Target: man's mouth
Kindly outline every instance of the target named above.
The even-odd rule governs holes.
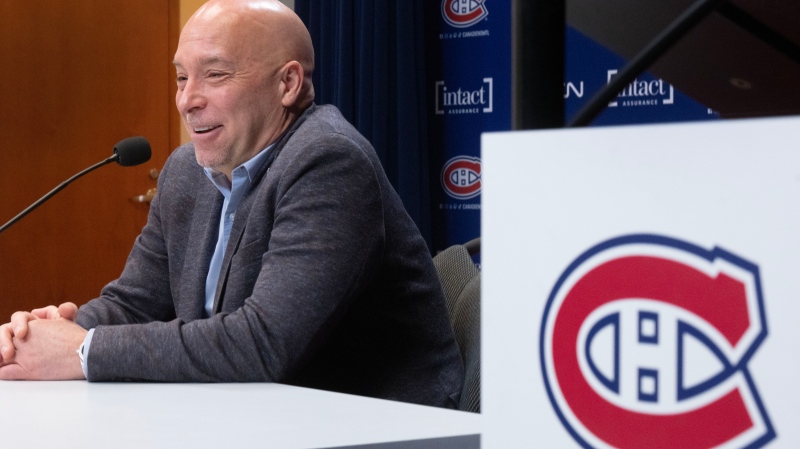
[[[201,134],[209,132],[221,126],[219,125],[212,125],[214,126],[197,127],[193,127],[193,131],[198,134]]]

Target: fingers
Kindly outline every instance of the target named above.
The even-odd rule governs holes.
[[[77,315],[77,307],[74,303],[66,302],[57,307],[52,305],[46,307],[35,309],[30,312],[16,312],[12,314],[10,322],[0,326],[0,363],[5,364],[12,360],[16,353],[16,349],[13,343],[13,338],[22,339],[28,334],[28,323],[33,320],[40,319],[44,319],[53,320],[62,318],[73,322]]]
[[[60,317],[59,310],[56,306],[51,305],[42,308],[38,308],[31,311],[31,314],[35,315],[38,319],[57,319]]]
[[[35,314],[28,312],[15,312],[11,317],[10,323],[8,323],[14,337],[21,339],[27,335],[28,329],[28,322],[32,320],[39,319]]]
[[[40,319],[57,319],[64,318],[73,322],[77,314],[78,307],[73,302],[66,302],[57,307],[52,305],[32,310],[31,313]]]
[[[0,360],[6,362],[12,359],[15,355],[15,347],[13,342],[13,338],[22,338],[27,334],[28,328],[28,321],[38,318],[34,315],[27,312],[15,312],[11,317],[11,321],[0,326]]]
[[[72,321],[74,321],[77,315],[78,308],[75,304],[71,302],[67,302],[62,304],[58,306],[58,314],[63,318]]]
[[[4,363],[12,360],[15,354],[15,348],[12,341],[14,335],[10,322],[0,326],[0,362]]]

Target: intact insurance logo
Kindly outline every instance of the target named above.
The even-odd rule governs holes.
[[[493,78],[489,77],[485,77],[480,84],[476,84],[472,86],[451,86],[446,84],[444,80],[435,82],[435,113],[439,115],[448,114],[468,114],[493,113]]]
[[[488,11],[485,5],[485,0],[443,0],[441,10],[443,19],[450,25],[454,27],[461,28],[469,27],[479,22],[488,16]]]
[[[557,282],[549,298],[542,321],[540,351],[542,369],[550,401],[567,431],[585,448],[722,448],[761,447],[776,436],[747,365],[768,333],[757,265],[717,247],[709,251],[686,242],[658,235],[629,235],[606,241],[588,250],[570,265]]]
[[[674,104],[674,88],[660,79],[650,80],[645,80],[635,79],[619,93],[616,101],[609,103],[609,107],[649,106],[668,105]],[[619,71],[615,69],[607,71],[607,81],[609,84],[611,80]]]
[[[441,182],[445,191],[450,197],[461,200],[465,200],[473,198],[479,195],[481,191],[481,163],[480,158],[464,156],[458,156],[449,160],[444,166],[441,175]]]

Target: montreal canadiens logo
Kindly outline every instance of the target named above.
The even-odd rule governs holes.
[[[481,188],[481,162],[479,158],[463,156],[459,156],[449,160],[445,165],[441,174],[441,179],[442,185],[448,195],[454,198],[464,200],[473,198],[480,194]]]
[[[485,0],[443,0],[442,5],[442,15],[445,21],[452,26],[462,28],[471,26],[488,16],[488,12],[485,5]]]
[[[657,235],[630,235],[606,241],[585,252],[562,273],[549,298],[542,323],[540,345],[541,365],[549,398],[562,423],[578,443],[587,448],[722,448],[761,447],[776,436],[747,364],[768,333],[757,265],[719,248],[708,250],[683,241]]]

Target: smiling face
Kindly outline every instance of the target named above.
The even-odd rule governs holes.
[[[298,99],[295,83],[303,84],[302,66],[292,59],[286,47],[276,35],[281,29],[282,9],[254,9],[247,2],[222,0],[209,2],[191,18],[182,31],[174,61],[176,67],[178,88],[176,96],[176,104],[195,148],[197,161],[200,165],[223,172],[230,178],[231,171],[271,144],[289,125],[296,115],[295,107]],[[258,2],[259,5],[272,5],[272,2]]]

